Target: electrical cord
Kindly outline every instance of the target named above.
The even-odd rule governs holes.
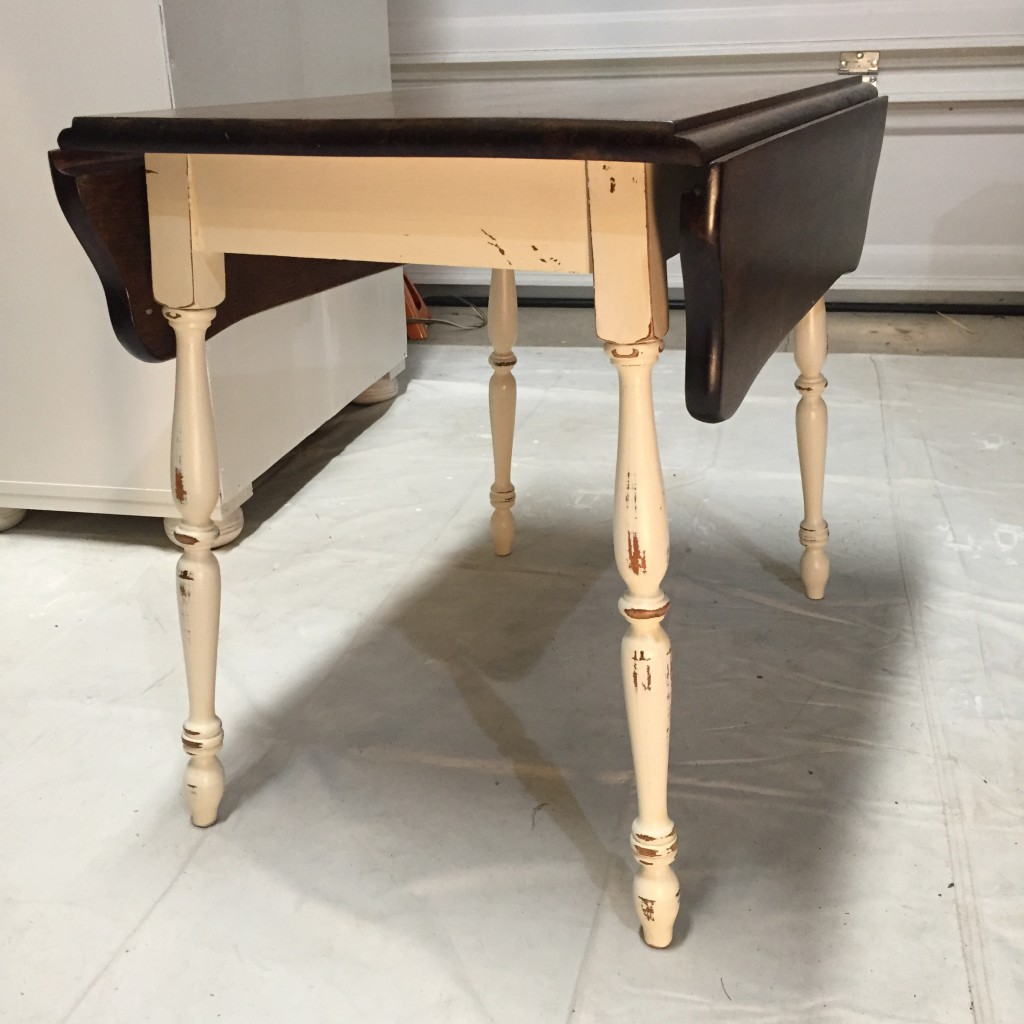
[[[448,319],[432,317],[424,318],[407,318],[407,323],[424,325],[441,324],[465,331],[478,330],[486,326],[488,322],[487,314],[478,307],[468,300],[454,295],[451,300],[463,303],[477,316],[478,322],[470,324],[462,324]]]

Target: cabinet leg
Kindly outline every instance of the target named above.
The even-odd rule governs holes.
[[[808,599],[823,599],[829,574],[829,560],[826,550],[829,534],[828,524],[823,516],[823,499],[828,420],[827,408],[822,396],[828,382],[821,373],[827,353],[827,339],[825,305],[821,298],[798,324],[795,330],[795,358],[800,374],[794,385],[801,396],[796,409],[796,435],[803,494],[804,516],[799,529],[799,539],[805,550],[801,559],[801,575]]]
[[[511,511],[517,497],[511,479],[511,471],[516,403],[516,381],[512,372],[517,360],[512,350],[517,334],[517,302],[514,270],[495,268],[492,272],[489,301],[488,330],[493,351],[488,360],[493,370],[489,386],[489,402],[494,464],[494,481],[490,490],[490,501],[494,510],[491,519],[491,533],[496,555],[503,556],[510,554],[516,526]]]
[[[194,824],[203,828],[215,822],[224,787],[224,772],[217,755],[223,744],[222,724],[215,711],[215,684],[220,608],[220,569],[212,550],[220,531],[210,518],[218,500],[220,471],[205,350],[205,333],[216,312],[211,309],[177,309],[164,307],[164,315],[175,332],[177,346],[175,391],[171,457],[172,492],[182,520],[174,527],[174,540],[183,548],[176,571],[179,616],[188,689],[189,711],[182,733],[182,742],[189,759],[185,775],[186,795]]]
[[[399,392],[398,383],[389,372],[383,376],[353,399],[351,405],[367,406],[381,403],[396,398]]]
[[[679,883],[671,867],[677,848],[675,826],[666,812],[671,699],[671,652],[669,639],[661,625],[670,605],[660,586],[668,569],[669,545],[668,523],[654,418],[651,382],[652,369],[662,346],[657,338],[632,344],[605,344],[605,349],[618,372],[620,407],[614,514],[614,544],[616,563],[627,589],[618,606],[628,624],[621,648],[622,672],[638,799],[638,815],[632,825],[631,846],[640,868],[633,885],[635,905],[646,943],[657,948],[669,945],[679,906]]]
[[[4,507],[0,507],[0,533],[12,528],[22,521],[26,513],[26,509],[21,509]]]

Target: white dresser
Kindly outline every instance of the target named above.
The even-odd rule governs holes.
[[[0,59],[7,148],[1,172],[0,217],[7,238],[17,240],[0,269],[0,529],[14,524],[23,510],[44,509],[172,517],[168,462],[174,364],[145,365],[120,348],[110,327],[99,281],[58,208],[47,171],[45,154],[74,114],[317,95],[389,88],[386,11],[376,0],[348,0],[334,4],[292,0],[265,8],[257,20],[239,0],[210,0],[201,5],[175,0],[150,5],[114,0],[84,6],[46,0],[32,5],[8,5],[0,17]],[[221,509],[226,517],[246,500],[256,477],[383,375],[402,369],[406,349],[401,271],[391,270],[259,315],[226,330],[211,342],[209,355],[221,460]]]

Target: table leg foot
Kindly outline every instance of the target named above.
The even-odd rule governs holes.
[[[637,832],[637,823],[633,825],[632,839],[634,855],[640,866],[632,884],[636,911],[640,920],[643,938],[647,945],[657,948],[667,947],[672,941],[674,924],[679,910],[679,881],[670,866],[675,857],[677,844],[674,829],[668,836],[657,839]]]
[[[182,734],[182,740],[185,750],[190,756],[185,773],[185,795],[192,823],[198,827],[209,827],[216,822],[225,786],[225,774],[221,762],[213,751],[219,751],[223,742],[223,732],[218,721],[205,737],[199,736],[199,730],[189,727],[202,724],[190,720],[185,723]]]
[[[606,344],[606,351],[619,373],[620,413],[613,530],[616,563],[627,589],[618,606],[628,624],[621,648],[621,666],[637,790],[638,814],[631,831],[631,847],[639,868],[633,888],[636,909],[646,943],[660,948],[669,945],[679,908],[679,885],[671,866],[677,852],[675,826],[666,813],[671,701],[671,651],[669,639],[661,625],[670,605],[660,586],[668,569],[669,543],[668,524],[653,410],[651,371],[662,347],[658,338],[629,344]]]
[[[214,824],[224,788],[224,772],[217,755],[223,744],[223,732],[214,701],[221,590],[220,569],[212,550],[220,532],[211,517],[218,499],[220,471],[205,350],[205,333],[215,314],[213,309],[165,309],[163,313],[176,334],[176,376],[171,458],[172,491],[181,519],[174,527],[173,538],[183,549],[176,568],[176,588],[190,709],[182,731],[182,744],[190,758],[185,777],[185,790],[194,825],[205,827]]]
[[[488,360],[493,370],[489,386],[489,403],[494,465],[494,481],[490,489],[490,501],[494,510],[491,519],[491,533],[496,555],[503,556],[510,554],[515,532],[515,523],[512,511],[517,495],[511,480],[511,470],[516,404],[516,381],[512,372],[517,360],[512,350],[517,334],[517,301],[514,271],[506,269],[493,269],[491,280],[488,317],[488,332],[493,351]]]
[[[796,433],[803,494],[804,516],[799,529],[799,539],[805,550],[801,559],[801,576],[808,599],[823,599],[829,574],[829,561],[826,549],[830,530],[823,516],[823,499],[828,420],[826,404],[822,396],[828,380],[821,374],[827,353],[827,338],[824,299],[817,302],[798,324],[795,331],[795,356],[800,374],[794,384],[801,396],[796,409]]]
[[[194,825],[204,827],[214,824],[224,789],[224,772],[217,755],[223,744],[222,724],[214,709],[214,695],[221,587],[219,565],[209,546],[201,547],[197,544],[186,546],[177,564],[178,604],[189,696],[189,715],[182,728],[182,745],[189,759],[185,775],[185,793]],[[179,525],[176,540],[185,544],[198,532],[194,527]]]

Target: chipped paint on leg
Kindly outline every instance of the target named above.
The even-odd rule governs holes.
[[[641,550],[639,538],[637,534],[633,532],[627,532],[627,539],[628,563],[630,571],[635,575],[639,575],[647,572],[647,554],[646,549]]]

